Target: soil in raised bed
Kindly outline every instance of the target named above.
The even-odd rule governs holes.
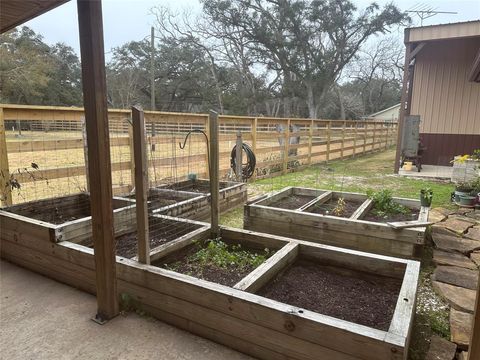
[[[410,213],[405,213],[389,214],[383,217],[375,214],[373,210],[370,210],[366,215],[362,217],[362,220],[376,222],[384,223],[389,222],[410,221],[414,221],[418,219],[419,214],[419,210],[415,209],[410,209]]]
[[[164,207],[172,205],[185,200],[185,197],[177,197],[173,194],[155,193],[150,193],[147,198],[148,206],[148,210],[153,210]],[[135,200],[135,194],[131,194],[127,197]]]
[[[4,210],[23,216],[57,225],[91,216],[90,207],[90,200],[88,195],[81,195],[74,199],[74,201],[67,199],[63,203],[62,198],[38,201],[38,205],[34,202],[12,207],[12,209],[5,208]],[[114,209],[121,207],[114,204]]]
[[[191,182],[191,183],[184,184],[186,183],[172,184],[165,188],[176,190],[178,190],[190,192],[196,192],[206,194],[210,192],[210,184],[207,182]],[[220,190],[228,187],[227,183],[220,182],[219,187]]]
[[[362,203],[361,201],[357,201],[344,199],[345,205],[344,213],[340,215],[334,215],[333,211],[337,205],[338,199],[334,198],[324,203],[318,203],[307,209],[306,210],[307,212],[325,215],[335,216],[339,217],[348,218],[355,212]]]
[[[206,264],[202,264],[200,260],[192,259],[193,256],[206,246],[206,242],[197,242],[192,245],[182,249],[164,258],[152,263],[152,265],[165,268],[174,271],[227,286],[233,286],[255,269],[255,266],[251,265],[241,267],[236,264],[231,264],[226,267],[220,267],[210,262]],[[259,254],[265,254],[264,252],[252,250],[242,247],[241,250]],[[266,258],[274,254],[271,251]]]
[[[259,295],[294,306],[319,313],[381,330],[387,331],[393,316],[401,284],[400,280],[376,275],[351,272],[345,269],[328,267],[306,260],[301,260],[296,262],[258,292]]]
[[[153,220],[150,218],[149,234],[150,242],[150,249],[160,246],[187,234],[199,228],[199,225],[187,223],[182,223],[160,218]],[[116,237],[116,255],[128,258],[132,258],[138,255],[138,238],[136,230],[135,232],[130,232]],[[91,247],[93,247],[93,243],[91,241],[84,245]]]
[[[297,209],[301,207],[316,198],[316,196],[315,196],[292,194],[275,201],[267,206],[272,207],[273,207],[292,210]]]

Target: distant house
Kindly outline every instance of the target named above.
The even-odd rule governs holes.
[[[413,115],[420,115],[420,138],[426,148],[423,158],[423,164],[448,165],[455,155],[472,153],[473,149],[480,148],[480,20],[466,22],[410,28],[405,30],[405,42],[406,50],[401,110],[399,138],[401,140],[404,116]],[[399,160],[401,149],[397,146],[397,160]],[[398,171],[398,161],[396,161],[396,171]]]
[[[373,114],[367,116],[367,118],[388,121],[398,121],[399,117],[401,103],[395,105],[377,112]]]

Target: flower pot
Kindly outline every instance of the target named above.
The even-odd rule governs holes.
[[[469,195],[460,195],[460,200],[459,204],[462,205],[469,206],[473,206],[475,203],[476,197]]]
[[[425,193],[420,193],[420,198],[421,206],[426,207],[430,207],[432,202],[432,193],[424,194]],[[428,198],[427,196],[428,194]]]
[[[469,196],[470,194],[470,192],[462,191],[455,190],[454,197],[455,202],[459,203],[460,201],[460,197],[463,196]]]

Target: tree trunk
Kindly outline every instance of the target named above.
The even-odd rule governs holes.
[[[306,82],[305,86],[307,91],[307,100],[306,100],[309,113],[309,118],[314,119],[318,118],[317,109],[318,109],[316,105],[315,99],[314,88],[313,90],[314,85],[310,82]]]
[[[339,119],[344,120],[346,119],[346,113],[344,104],[340,88],[337,85],[335,88],[339,103],[340,115]]]

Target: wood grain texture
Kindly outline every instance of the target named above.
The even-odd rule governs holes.
[[[77,4],[79,25],[83,92],[88,145],[88,161],[91,190],[91,212],[95,254],[97,301],[98,308],[97,317],[104,319],[109,319],[117,315],[119,311],[117,296],[116,279],[114,226],[112,202],[112,188],[107,101],[103,33],[102,6],[101,1],[78,0]]]

